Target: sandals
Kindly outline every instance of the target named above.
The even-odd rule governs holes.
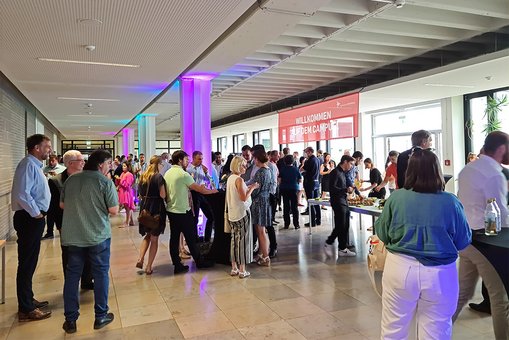
[[[152,275],[153,271],[154,270],[145,270],[145,274],[148,275]]]
[[[266,256],[268,257],[262,258],[264,257],[260,257],[260,258],[257,262],[258,265],[268,267],[270,266],[270,257]]]
[[[235,276],[239,275],[239,270],[237,269],[232,269],[230,273],[230,276]]]
[[[239,278],[241,279],[246,278],[250,276],[250,272],[246,271],[242,272],[239,272]]]
[[[136,268],[142,269],[143,267],[143,262],[141,261],[136,263]]]

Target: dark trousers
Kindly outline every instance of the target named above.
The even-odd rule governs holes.
[[[483,301],[480,303],[487,305],[489,307],[491,307],[490,297],[489,296],[488,291],[483,281],[482,283],[482,293]]]
[[[93,283],[93,278],[90,260],[88,257],[85,257],[83,269],[81,276],[81,286],[84,287],[91,286]],[[62,254],[62,264],[63,268],[64,278],[66,277],[66,269],[68,265],[69,260],[69,247],[65,246],[61,246]]]
[[[16,281],[18,304],[18,308],[20,312],[27,313],[32,312],[35,308],[33,301],[34,297],[32,287],[32,282],[34,273],[37,265],[40,249],[41,240],[45,225],[45,218],[36,219],[32,218],[25,210],[20,210],[15,212],[13,220],[14,228],[17,232],[18,258],[18,264]]]
[[[200,255],[198,247],[196,243],[197,235],[197,231],[194,217],[190,209],[186,214],[182,214],[167,212],[170,225],[170,236],[169,245],[170,255],[174,266],[181,266],[182,264],[179,255],[179,250],[180,234],[182,233],[186,240],[189,249],[193,258],[196,263],[200,263]]]
[[[318,205],[313,205],[309,211],[310,221],[310,225],[313,226],[316,224],[321,224],[321,207]],[[304,187],[307,199],[311,199],[318,198],[319,196],[319,190],[316,186],[315,188],[314,183],[311,185],[305,185]]]
[[[274,221],[276,216],[277,208],[277,193],[275,194],[270,194],[269,199],[271,207],[272,213],[272,217],[271,221]]]
[[[281,190],[281,194],[283,201],[283,211],[284,223],[285,227],[290,225],[290,211],[293,218],[293,223],[294,227],[299,227],[299,215],[297,202],[297,198],[298,190]]]
[[[207,220],[206,223],[204,237],[205,243],[210,241],[214,224],[214,216],[211,208],[209,204],[203,195],[195,191],[191,191],[193,202],[194,213],[195,227],[198,223],[199,211],[201,209]],[[198,239],[198,234],[197,237]]]
[[[48,214],[46,217],[46,234],[50,235],[54,235],[54,228],[55,222],[53,217],[52,214]]]
[[[331,205],[334,212],[334,228],[332,232],[326,241],[330,246],[338,237],[338,249],[342,250],[347,248],[348,241],[349,237],[350,219],[350,212],[348,206],[335,201],[331,200]]]
[[[109,270],[110,266],[110,249],[111,239],[108,239],[94,246],[84,247],[68,246],[68,261],[64,286],[64,313],[66,321],[76,321],[79,316],[79,282],[82,275],[85,259],[89,258],[94,279],[94,301],[95,319],[106,316],[108,309]]]

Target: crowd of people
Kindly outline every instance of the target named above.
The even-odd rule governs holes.
[[[17,290],[20,321],[42,320],[51,316],[47,301],[36,301],[31,287],[44,229],[47,224],[46,238],[52,238],[54,225],[60,234],[64,283],[65,332],[74,334],[79,313],[79,287],[95,290],[95,329],[102,328],[115,318],[108,308],[109,263],[111,234],[110,217],[125,209],[124,229],[136,225],[135,210],[148,212],[156,224],[138,223],[139,232],[142,237],[139,256],[135,266],[149,275],[153,273],[160,235],[165,232],[168,219],[170,234],[169,249],[175,274],[186,273],[190,268],[182,261],[192,257],[198,269],[210,267],[214,263],[200,251],[199,243],[212,241],[216,218],[207,197],[225,189],[224,231],[231,234],[230,244],[231,276],[249,277],[248,264],[268,267],[278,252],[276,211],[283,211],[283,229],[300,229],[299,215],[309,216],[308,228],[322,224],[322,207],[310,204],[300,213],[303,199],[329,199],[334,215],[333,228],[324,245],[325,255],[333,256],[334,242],[338,239],[337,254],[341,257],[352,257],[358,255],[349,238],[350,221],[349,196],[356,195],[384,199],[389,195],[385,208],[375,225],[375,231],[388,250],[383,281],[382,337],[386,339],[407,338],[412,317],[417,317],[418,331],[422,338],[451,338],[453,321],[472,295],[478,274],[484,279],[483,293],[492,314],[497,339],[509,338],[509,302],[502,282],[486,259],[471,243],[472,231],[483,228],[483,212],[487,198],[496,198],[502,211],[503,225],[507,226],[507,179],[503,176],[501,164],[509,165],[509,136],[501,131],[489,134],[479,157],[473,157],[459,176],[458,198],[444,191],[445,183],[439,160],[431,149],[431,133],[420,129],[411,136],[412,148],[402,152],[390,151],[382,172],[361,151],[345,151],[337,164],[329,153],[307,147],[303,157],[287,148],[269,151],[263,145],[243,146],[241,155],[229,154],[225,162],[220,152],[212,153],[212,168],[205,166],[203,153],[197,149],[190,156],[183,150],[151,156],[147,163],[144,154],[114,157],[106,150],[96,150],[86,159],[78,150],[67,151],[60,160],[52,152],[49,138],[38,134],[27,138],[28,155],[18,164],[13,182],[12,199],[14,226],[18,236],[18,257]],[[203,236],[197,235],[200,211],[206,219]],[[369,178],[363,180],[361,164],[369,173]],[[455,265],[459,254],[459,272]]]

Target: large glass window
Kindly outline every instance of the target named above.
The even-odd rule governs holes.
[[[329,145],[330,149],[325,151],[330,152],[332,158],[338,165],[341,158],[345,153],[345,152],[349,152],[351,156],[355,150],[354,149],[354,138],[344,138],[340,139],[334,139],[329,141]]]
[[[246,145],[246,135],[244,134],[233,135],[233,152],[237,154],[239,154],[243,151],[241,150],[244,145]]]
[[[222,155],[226,155],[228,154],[227,147],[227,137],[219,137],[221,138],[217,138],[217,151],[221,152]]]
[[[257,131],[253,132],[253,143],[254,145],[261,144],[265,147],[266,151],[268,151],[272,148],[271,141],[271,134],[269,129],[265,130]]]

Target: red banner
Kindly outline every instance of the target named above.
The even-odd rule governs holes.
[[[335,98],[325,101],[298,108],[285,111],[279,113],[279,144],[287,144],[301,142],[306,142],[344,138],[358,137],[358,129],[359,93],[356,93]]]

